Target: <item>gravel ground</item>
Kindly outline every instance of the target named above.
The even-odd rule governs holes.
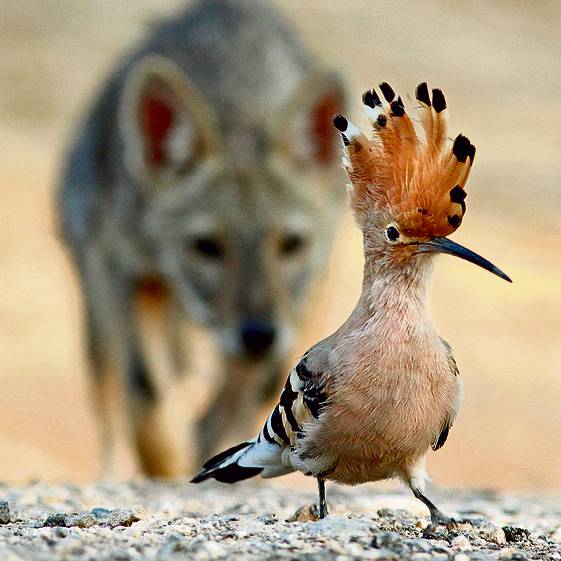
[[[313,492],[251,481],[233,487],[210,483],[199,486],[150,482],[82,486],[33,483],[23,487],[0,486],[0,560],[5,561],[78,561],[189,560],[206,561],[224,559],[258,560],[341,561],[364,559],[421,561],[431,559],[443,561],[561,559],[561,501],[555,499],[505,496],[487,492],[458,493],[430,492],[442,509],[456,518],[455,527],[431,529],[425,509],[405,492],[377,492],[375,485],[350,489],[328,486],[328,497],[332,514],[322,521],[310,520],[311,511],[305,507],[316,499]]]

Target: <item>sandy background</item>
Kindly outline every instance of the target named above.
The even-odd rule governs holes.
[[[337,0],[282,2],[277,3],[300,30],[307,45],[344,73],[357,102],[363,90],[385,79],[408,92],[422,79],[445,90],[451,109],[451,131],[464,131],[478,147],[478,159],[471,179],[468,216],[455,238],[495,262],[516,280],[511,286],[472,266],[450,258],[440,259],[431,289],[433,316],[442,335],[453,345],[465,384],[464,407],[445,448],[428,461],[433,478],[441,484],[541,490],[561,487],[561,230],[558,217],[561,207],[559,79],[561,3],[557,2],[469,2]],[[80,298],[70,265],[56,238],[52,204],[54,181],[67,136],[99,82],[117,58],[157,15],[167,13],[180,3],[172,0],[115,2],[111,0],[2,0],[0,39],[0,480],[19,482],[32,478],[90,480],[97,475],[97,437],[88,399],[80,326]],[[348,221],[339,240],[329,276],[326,305],[316,310],[296,352],[333,330],[352,308],[360,287],[361,254],[359,237]],[[120,454],[119,474],[129,476],[133,468],[124,448]]]

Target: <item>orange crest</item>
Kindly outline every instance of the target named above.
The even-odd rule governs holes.
[[[458,135],[451,146],[447,138],[447,113],[445,97],[440,89],[433,89],[431,97],[426,83],[419,84],[416,90],[420,125],[414,124],[407,112],[402,100],[386,82],[379,85],[384,99],[383,102],[373,88],[363,95],[364,105],[373,126],[373,138],[368,138],[342,115],[334,117],[334,124],[341,133],[346,153],[343,161],[352,183],[351,205],[359,222],[364,222],[367,213],[372,210],[389,212],[405,235],[425,237],[447,236],[460,226],[465,210],[466,184],[475,155],[475,148],[465,136]]]

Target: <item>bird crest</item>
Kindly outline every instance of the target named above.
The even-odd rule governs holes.
[[[334,125],[341,133],[346,152],[343,162],[351,181],[350,203],[359,224],[364,224],[371,210],[388,212],[405,235],[421,237],[448,236],[460,226],[465,210],[466,184],[475,155],[475,148],[466,136],[459,134],[452,143],[447,136],[448,109],[442,90],[434,89],[430,93],[426,83],[419,84],[416,89],[418,119],[413,120],[406,110],[404,102],[385,81],[380,86],[381,98],[374,88],[364,93],[363,102],[368,117],[372,124],[373,132],[367,136],[342,115],[335,115]]]

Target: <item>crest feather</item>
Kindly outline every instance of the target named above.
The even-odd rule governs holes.
[[[373,133],[369,138],[340,114],[335,117],[334,124],[341,133],[345,147],[344,163],[352,183],[351,194],[351,205],[359,222],[369,210],[388,210],[406,235],[435,237],[449,235],[460,226],[465,210],[466,184],[475,156],[475,148],[466,136],[459,134],[451,145],[447,138],[448,112],[445,96],[439,88],[430,92],[426,83],[418,84],[415,94],[418,114],[417,124],[412,120],[401,98],[387,82],[380,84],[381,97],[374,88],[364,93],[363,98],[366,113],[372,125]]]

